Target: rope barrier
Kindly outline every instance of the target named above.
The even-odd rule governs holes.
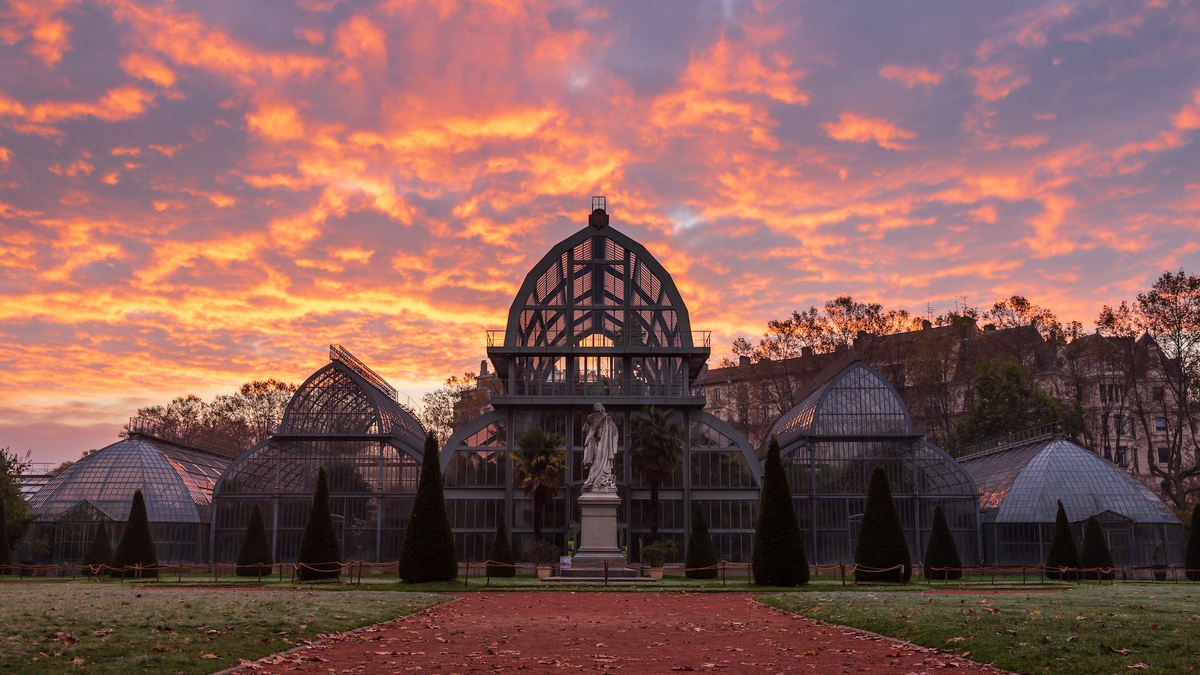
[[[105,576],[129,577],[139,580],[152,575],[161,581],[162,574],[174,571],[180,583],[184,574],[212,572],[214,581],[219,581],[221,574],[248,567],[256,569],[256,582],[261,583],[278,566],[280,583],[284,580],[285,566],[290,572],[291,582],[295,582],[298,571],[305,570],[349,576],[350,582],[361,587],[364,574],[398,573],[398,562],[373,562],[354,560],[345,562],[315,563],[254,563],[247,565],[216,563],[199,564],[179,563],[136,564],[116,567],[105,564],[0,564],[0,580],[18,584],[21,578],[56,577],[82,575],[103,583]],[[1124,581],[1166,581],[1177,583],[1194,575],[1200,581],[1200,570],[1183,566],[1069,567],[982,565],[978,566],[918,568],[928,582],[934,578],[930,573],[958,572],[969,581],[972,574],[980,578],[989,577],[993,585],[998,575],[1002,578],[1021,576],[1021,585],[1029,585],[1029,572],[1037,572],[1042,584],[1048,572],[1070,581],[1094,580],[1115,582],[1119,573]],[[851,563],[810,564],[810,573],[840,575],[844,585],[846,575],[856,572],[881,573],[905,569],[903,564],[881,569]],[[698,567],[672,567],[673,573],[718,569],[723,587],[727,586],[729,571],[747,570],[747,581],[752,579],[752,563],[723,561],[713,565]],[[519,568],[530,567],[533,563],[502,563],[491,559],[478,563],[464,563],[464,587],[469,586],[471,573],[503,567]],[[607,572],[615,568],[634,570],[643,574],[654,568],[644,565],[614,561],[571,564],[572,569],[604,567]],[[488,586],[492,574],[488,571]]]

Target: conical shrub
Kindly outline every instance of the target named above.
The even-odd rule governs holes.
[[[1190,529],[1186,546],[1184,558],[1185,573],[1188,580],[1195,581],[1200,581],[1200,502],[1193,506],[1190,522]]]
[[[962,561],[952,534],[944,513],[942,505],[935,506],[932,529],[925,553],[923,570],[926,578],[940,580],[950,580],[959,579],[962,575]]]
[[[2,497],[0,497],[0,575],[8,574],[9,570],[8,566],[12,564],[12,553],[9,542],[7,532],[5,505]]]
[[[336,578],[341,574],[340,548],[331,513],[327,473],[323,466],[318,471],[317,483],[310,512],[301,541],[298,556],[298,576],[300,582],[332,578]]]
[[[487,575],[493,577],[512,577],[516,575],[515,556],[506,530],[504,514],[499,514],[497,521],[497,529],[493,543],[488,556],[490,563],[487,567]]]
[[[431,581],[449,581],[457,576],[458,567],[453,534],[446,510],[443,488],[443,482],[436,436],[429,431],[425,443],[418,486],[401,550],[399,565],[399,577],[407,583],[419,583]]]
[[[1055,580],[1073,580],[1077,578],[1077,570],[1081,565],[1080,557],[1076,547],[1062,502],[1058,500],[1058,506],[1054,531],[1045,563],[1046,571],[1046,577]],[[1070,568],[1071,571],[1061,572],[1059,568]]]
[[[1091,580],[1111,580],[1114,575],[1113,571],[1103,572],[1098,569],[1106,569],[1111,570],[1114,566],[1112,557],[1106,541],[1102,527],[1096,516],[1090,516],[1086,522],[1081,556],[1081,566],[1085,569],[1084,578]]]
[[[141,491],[137,490],[134,494],[129,517],[111,562],[113,569],[111,576],[130,578],[150,578],[158,576],[156,551],[149,526],[145,502]],[[123,571],[124,568],[133,568]]]
[[[273,569],[273,558],[270,543],[268,539],[260,506],[256,502],[252,509],[247,529],[243,538],[237,561],[236,575],[247,577],[269,576]]]
[[[107,566],[111,564],[113,557],[113,551],[110,537],[104,520],[100,520],[94,537],[83,559],[83,565],[88,567],[85,573],[89,575],[103,574],[104,570],[101,565]]]
[[[858,535],[855,557],[856,566],[864,568],[855,570],[855,583],[886,581],[890,582],[907,583],[912,576],[912,563],[904,530],[893,500],[889,482],[883,467],[876,466],[870,479],[866,501]]]
[[[780,456],[780,447],[776,437],[771,437],[764,469],[759,518],[756,528],[752,552],[752,567],[755,584],[787,587],[806,584],[809,579],[809,567],[805,550],[803,535],[798,523],[786,474]]]
[[[714,545],[700,504],[696,504],[693,515],[691,532],[688,544],[685,565],[686,569],[685,574],[688,578],[701,579],[713,579],[719,576],[718,561]]]

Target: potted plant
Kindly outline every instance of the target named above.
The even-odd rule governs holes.
[[[556,545],[543,541],[539,541],[534,544],[532,553],[535,561],[538,578],[543,580],[549,578],[552,574],[554,564],[558,562],[561,551]]]
[[[1152,562],[1153,576],[1155,581],[1165,581],[1167,574],[1166,570],[1167,568],[1164,558],[1161,541],[1157,541],[1154,548],[1152,556]]]
[[[648,568],[647,572],[650,578],[654,580],[660,580],[663,575],[663,568],[667,555],[667,547],[661,542],[654,542],[642,548],[641,555],[642,564]]]

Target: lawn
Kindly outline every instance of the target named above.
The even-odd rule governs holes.
[[[1094,674],[1137,673],[1151,674],[1188,672],[1200,666],[1200,584],[1119,584],[1110,586],[1080,585],[1049,593],[1025,592],[989,595],[921,592],[893,587],[861,588],[855,593],[814,589],[765,597],[768,604],[830,622],[869,630],[925,646],[945,649],[1019,673]]]
[[[254,659],[288,649],[319,636],[384,621],[419,610],[448,598],[431,594],[393,591],[331,593],[318,590],[189,589],[78,581],[74,583],[0,583],[0,672],[33,675],[40,673],[210,673],[239,663],[239,659]]]

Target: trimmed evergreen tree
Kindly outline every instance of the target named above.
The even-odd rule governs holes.
[[[266,575],[270,575],[273,568],[273,556],[265,528],[261,507],[256,502],[252,509],[247,529],[243,538],[237,561],[236,576],[259,577]]]
[[[150,530],[144,498],[141,491],[137,490],[134,494],[128,520],[117,547],[111,564],[114,569],[111,576],[130,578],[152,578],[158,576],[156,550]],[[142,569],[132,569],[122,572],[123,568],[136,566],[140,565]]]
[[[1060,572],[1060,568],[1070,568],[1074,571],[1081,566],[1080,557],[1076,547],[1062,502],[1058,500],[1058,506],[1054,531],[1045,563],[1046,571],[1046,577],[1052,579],[1073,580],[1077,578],[1077,571]]]
[[[110,565],[113,558],[113,551],[109,534],[104,520],[100,520],[94,537],[83,559],[83,565],[88,566]],[[86,573],[90,575],[96,575],[105,573],[102,568],[97,567],[95,573],[89,569]]]
[[[1092,515],[1086,522],[1082,550],[1080,555],[1082,568],[1097,568],[1110,569],[1114,567],[1112,556],[1106,542],[1103,530],[1097,517]],[[1102,572],[1095,570],[1088,570],[1083,573],[1085,578],[1091,580],[1110,580],[1115,576],[1113,572]]]
[[[9,573],[8,565],[11,565],[12,559],[12,553],[9,542],[7,532],[6,517],[4,500],[0,498],[0,575]]]
[[[881,466],[876,466],[870,479],[866,501],[858,535],[855,559],[856,566],[875,569],[885,569],[903,565],[903,569],[891,569],[884,571],[855,570],[855,583],[867,581],[884,581],[907,583],[912,575],[911,557],[904,530],[893,500],[887,475]]]
[[[1200,503],[1193,505],[1190,524],[1190,529],[1186,546],[1184,558],[1185,573],[1188,580],[1193,581],[1200,581]]]
[[[711,579],[719,577],[719,570],[715,566],[719,564],[713,542],[700,504],[696,504],[693,515],[692,528],[688,544],[685,565],[686,569],[685,574],[688,578],[701,579]]]
[[[325,468],[321,467],[318,473],[316,487],[309,515],[301,541],[297,561],[300,566],[297,571],[300,582],[340,577],[341,569],[340,548],[331,513],[327,473]]]
[[[418,485],[400,554],[399,567],[399,578],[408,583],[418,583],[430,581],[449,581],[457,576],[458,566],[452,529],[446,511],[437,437],[429,431],[425,443]]]
[[[923,570],[925,577],[930,579],[945,580],[959,579],[962,575],[962,561],[941,504],[935,506],[932,529],[925,553]]]
[[[780,456],[780,447],[776,437],[771,437],[764,469],[759,518],[756,529],[752,552],[752,567],[755,584],[774,586],[793,586],[806,584],[809,579],[809,567],[805,551],[803,535],[798,523],[786,474]]]
[[[496,534],[488,558],[493,563],[487,566],[487,576],[504,577],[512,577],[516,575],[515,556],[506,529],[504,515],[500,514],[498,518]]]

